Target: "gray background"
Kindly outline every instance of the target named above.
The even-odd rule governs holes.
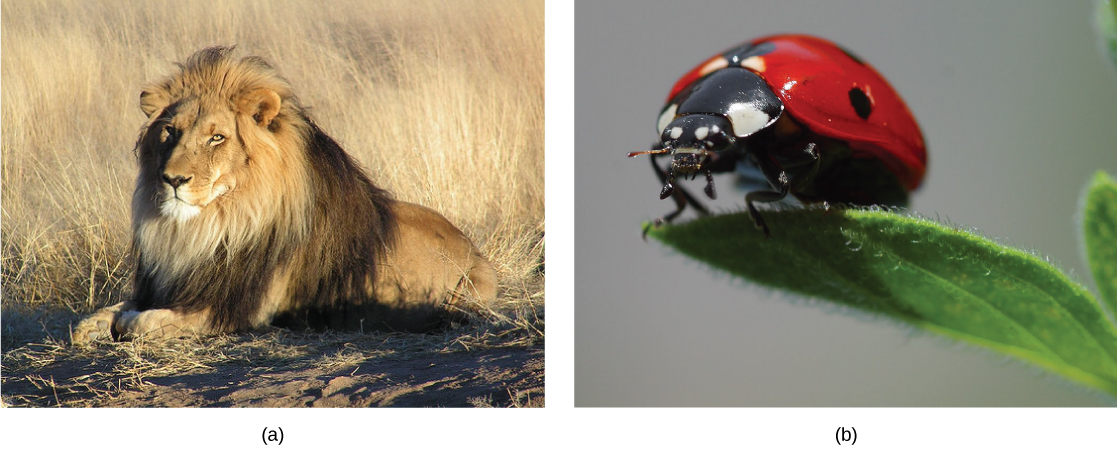
[[[929,171],[923,187],[912,197],[914,211],[943,218],[1051,257],[1075,278],[1092,285],[1081,252],[1075,217],[1080,190],[1095,169],[1117,170],[1117,77],[1102,61],[1093,29],[1093,2],[1017,1],[742,1],[702,2],[673,0],[656,2],[582,1],[575,6],[576,98],[575,400],[577,406],[1067,406],[1114,405],[1103,396],[1007,357],[873,318],[745,284],[639,238],[640,223],[672,210],[672,202],[658,200],[659,185],[647,161],[624,158],[625,152],[646,149],[655,137],[654,124],[667,92],[678,77],[709,56],[739,42],[770,33],[807,32],[839,42],[869,61],[900,91],[922,127],[929,149]],[[721,196],[714,208],[740,209],[744,198],[719,179]],[[699,193],[701,180],[688,186]]]

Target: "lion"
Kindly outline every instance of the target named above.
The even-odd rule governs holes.
[[[142,90],[140,108],[149,117],[136,143],[139,170],[132,202],[132,245],[135,256],[134,294],[131,299],[96,312],[73,329],[72,342],[79,344],[99,339],[149,337],[161,338],[239,332],[270,325],[294,328],[425,332],[439,329],[496,299],[496,270],[469,238],[439,213],[423,206],[395,200],[388,191],[376,186],[349,155],[311,120],[286,81],[260,57],[232,57],[232,47],[213,47],[199,51],[180,64],[175,74]]]

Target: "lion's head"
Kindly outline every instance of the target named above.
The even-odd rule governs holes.
[[[173,271],[184,269],[187,262],[213,255],[220,245],[235,253],[271,229],[281,229],[295,237],[305,231],[309,183],[306,173],[304,148],[309,125],[287,82],[259,57],[232,58],[228,47],[215,47],[200,51],[178,66],[178,73],[142,90],[140,104],[148,119],[137,146],[140,170],[133,202],[133,220],[138,246],[149,249],[145,262]]]
[[[189,96],[171,105],[159,105],[148,102],[150,95],[143,97],[143,108],[150,115],[161,113],[157,124],[158,142],[153,145],[155,160],[163,159],[157,200],[161,214],[182,221],[195,217],[205,208],[236,188],[238,177],[244,176],[249,158],[241,128],[246,128],[244,134],[252,133],[255,127],[267,127],[278,113],[281,100],[277,93],[264,87],[248,92],[240,92],[226,98],[211,96]]]

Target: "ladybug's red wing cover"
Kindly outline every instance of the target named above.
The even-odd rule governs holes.
[[[881,159],[909,190],[914,190],[921,183],[926,165],[926,151],[922,134],[912,115],[899,95],[875,69],[833,43],[816,37],[800,35],[781,35],[758,39],[753,43],[770,42],[775,44],[777,50],[764,56],[762,75],[792,116],[818,134],[847,141],[854,152],[862,152]]]

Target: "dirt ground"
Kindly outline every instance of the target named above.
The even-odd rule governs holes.
[[[62,342],[31,343],[3,354],[2,397],[3,406],[58,407],[536,407],[544,407],[544,351],[542,338],[524,338],[520,329],[503,334],[489,330],[470,329],[439,334],[399,334],[299,333],[274,328],[263,332],[160,342],[132,342],[100,343],[90,348],[74,348]]]

